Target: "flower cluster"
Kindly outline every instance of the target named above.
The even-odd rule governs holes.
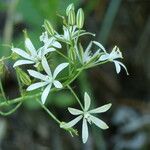
[[[14,63],[13,67],[21,71],[20,66],[23,65],[30,65],[27,67],[32,67],[32,69],[27,69],[28,75],[22,71],[19,75],[24,77],[20,77],[22,82],[28,85],[26,91],[30,91],[35,90],[40,88],[41,101],[40,104],[45,108],[46,106],[44,105],[47,99],[49,94],[52,90],[57,91],[67,87],[71,88],[70,85],[79,75],[83,70],[107,63],[112,62],[115,64],[116,72],[120,73],[122,66],[128,75],[128,72],[124,64],[116,59],[123,59],[121,51],[116,45],[109,54],[101,43],[97,41],[91,41],[85,49],[83,47],[80,41],[80,37],[86,35],[90,35],[95,36],[95,34],[86,31],[82,29],[84,25],[84,11],[80,8],[75,14],[75,9],[73,4],[70,4],[66,10],[66,17],[62,16],[63,20],[62,33],[58,33],[53,27],[51,23],[47,20],[44,21],[44,25],[45,31],[40,35],[39,40],[42,45],[40,48],[36,48],[31,41],[26,32],[25,33],[25,50],[19,49],[21,48],[12,47],[12,53],[17,55],[18,60]],[[87,141],[88,137],[88,124],[94,124],[103,130],[108,128],[107,124],[93,115],[105,112],[111,107],[111,103],[105,105],[91,110],[89,110],[91,102],[89,95],[85,91],[84,98],[84,108],[82,104],[72,89],[70,91],[74,94],[82,109],[80,110],[72,108],[68,108],[69,112],[77,117],[71,121],[67,123],[63,123],[59,121],[51,113],[49,113],[53,119],[60,123],[60,127],[64,129],[69,131],[76,123],[83,119],[82,126],[82,138],[84,144]],[[56,53],[65,60],[64,62],[59,64],[53,70],[54,65],[48,60],[51,59],[51,53]],[[66,68],[66,76],[62,78],[58,78],[58,75]],[[66,45],[67,48],[66,53],[62,52],[63,45]],[[31,82],[30,77],[34,78]]]

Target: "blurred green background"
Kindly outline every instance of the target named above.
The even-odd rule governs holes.
[[[24,42],[23,31],[26,28],[31,39],[36,46],[40,46],[39,37],[44,29],[42,27],[44,19],[49,19],[55,25],[57,30],[61,31],[61,20],[56,14],[58,13],[64,15],[66,7],[73,2],[77,8],[82,7],[85,13],[86,19],[84,28],[87,30],[96,34],[95,40],[101,42],[107,49],[111,50],[114,45],[119,46],[124,56],[124,63],[127,67],[130,75],[128,77],[124,71],[117,75],[113,64],[109,64],[97,67],[82,73],[80,77],[74,82],[73,87],[80,97],[83,98],[83,92],[88,90],[97,107],[108,102],[112,102],[113,106],[111,110],[104,115],[98,116],[109,124],[110,128],[106,131],[102,131],[93,126],[91,129],[90,136],[87,144],[83,145],[79,137],[72,138],[69,134],[59,128],[43,110],[35,103],[34,99],[30,100],[23,104],[19,110],[10,116],[6,117],[0,117],[0,150],[87,150],[150,150],[150,61],[150,0],[0,0],[0,56],[7,56],[11,53],[9,45],[12,43],[17,47],[23,47]],[[47,106],[62,120],[68,120],[72,117],[67,113],[67,106],[78,106],[75,102],[74,98],[69,92],[65,91],[57,94],[51,94],[49,98]],[[13,98],[18,96],[18,88],[15,75],[12,68],[13,62],[6,62],[7,67],[7,71],[3,80],[4,87],[8,97]],[[82,40],[86,47],[87,41],[93,40],[88,36]],[[81,126],[78,127],[80,133]]]

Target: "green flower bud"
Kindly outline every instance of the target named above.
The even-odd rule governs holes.
[[[11,57],[14,61],[15,60],[19,58],[19,55],[17,53],[13,52],[12,51]]]
[[[80,9],[78,9],[76,20],[77,26],[80,30],[83,26],[84,24],[84,13],[81,7]]]
[[[28,73],[26,73],[21,69],[17,67],[16,71],[17,71],[18,76],[21,82],[25,85],[30,85],[31,84],[31,80],[29,76],[26,74]]]
[[[53,28],[53,27],[49,21],[47,19],[46,21],[45,19],[44,24],[45,29],[51,36],[54,35],[55,31]]]
[[[80,61],[83,62],[83,57],[84,51],[82,46],[80,42],[79,44],[79,49],[78,54],[79,52]]]
[[[37,69],[39,71],[43,71],[43,67],[41,63],[39,62],[34,65]]]
[[[68,16],[70,11],[70,10],[74,10],[74,4],[72,3],[67,7],[66,12],[67,17]]]
[[[75,14],[74,10],[70,10],[68,16],[68,24],[73,25],[75,24]]]
[[[3,61],[0,61],[0,76],[2,76],[3,75],[5,66]]]

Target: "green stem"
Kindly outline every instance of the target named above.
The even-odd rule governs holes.
[[[64,85],[65,86],[66,86],[73,82],[80,74],[84,69],[85,68],[80,68],[82,69],[78,70],[77,74],[75,74],[73,78],[70,80],[65,82]]]
[[[69,61],[71,60],[63,54],[57,50],[55,50],[57,53]]]
[[[109,62],[111,61],[107,60],[102,62],[89,66],[88,65],[88,64],[85,65],[81,68],[77,69],[77,71],[83,70],[95,67],[99,65],[101,65]]]
[[[17,103],[21,101],[24,101],[28,99],[34,99],[40,96],[41,94],[41,92],[38,93],[33,95],[24,95],[23,97],[15,98],[16,99],[9,100],[6,102],[2,102],[0,103],[0,107],[5,106],[11,105]],[[71,80],[67,81],[66,82],[65,84],[64,82],[64,87],[68,86],[67,85],[72,83],[79,75],[82,71],[81,69],[79,72],[78,70],[78,72]],[[57,91],[59,89],[53,88],[52,87],[51,92]]]
[[[5,100],[7,100],[3,87],[1,77],[0,80],[0,88],[2,95]]]
[[[0,111],[0,115],[7,116],[13,113],[21,106],[22,102],[20,102],[16,107],[11,110],[7,112],[4,112]]]
[[[9,100],[6,102],[2,102],[0,103],[0,107],[11,105],[17,103],[21,101],[24,101],[28,99],[32,99],[36,97],[38,97],[42,94],[40,93],[33,95],[29,95],[22,97],[17,98],[10,100]]]
[[[99,65],[101,65],[109,62],[111,61],[107,60],[102,62],[101,62],[91,66],[85,67],[85,69],[87,69],[95,67]]]
[[[78,34],[78,35],[75,42],[77,46],[77,44],[79,39],[81,29],[79,29]]]
[[[69,44],[67,44],[67,50],[68,58],[70,58],[70,53]],[[71,64],[70,62],[73,60],[69,59],[69,76],[70,76]]]
[[[36,99],[37,101],[46,112],[59,124],[61,123],[50,110],[43,104],[40,100]]]
[[[80,103],[80,99],[78,97],[69,85],[67,86],[68,88],[72,93],[81,107],[82,109],[83,111],[84,109],[84,108],[81,102]]]
[[[0,62],[11,58],[13,56],[9,55],[11,56],[5,57],[3,56],[0,60]]]

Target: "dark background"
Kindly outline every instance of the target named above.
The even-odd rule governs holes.
[[[66,7],[73,2],[77,8],[83,7],[86,19],[84,28],[89,31],[97,34],[95,40],[101,42],[110,52],[114,45],[117,45],[123,53],[124,58],[123,62],[127,67],[130,75],[128,77],[123,69],[119,75],[117,75],[113,64],[111,63],[91,69],[85,72],[73,83],[73,88],[82,99],[84,91],[88,91],[95,102],[96,106],[100,106],[109,102],[113,103],[111,110],[104,114],[98,115],[111,127],[107,130],[103,131],[94,126],[90,130],[90,135],[87,144],[83,145],[81,141],[81,136],[72,138],[69,134],[59,128],[55,122],[37,105],[33,99],[26,102],[14,113],[7,117],[0,117],[0,150],[81,150],[150,150],[150,62],[150,0],[75,0],[71,1],[67,0],[0,0],[0,56],[8,56],[11,52],[8,46],[12,43],[18,47],[23,47],[24,39],[22,30],[26,28],[34,44],[39,47],[39,37],[43,29],[41,27],[45,18],[50,20],[56,27],[57,31],[61,31],[61,19],[55,14],[58,13],[64,15]],[[77,107],[72,96],[68,93],[64,92],[56,95],[52,95],[48,100],[47,107],[58,116],[61,120],[67,120],[72,118],[67,111],[67,106]],[[3,78],[3,84],[8,98],[14,98],[19,96],[17,82],[12,67],[13,61],[6,61],[7,70]],[[89,36],[82,39],[83,44],[93,39]],[[77,126],[80,134],[81,126]]]

